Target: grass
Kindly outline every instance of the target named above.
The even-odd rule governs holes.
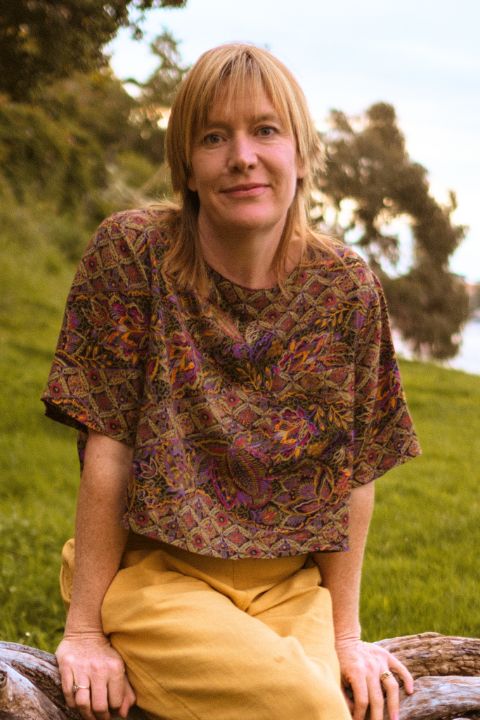
[[[63,303],[72,274],[59,253],[49,246],[41,235],[12,235],[0,237],[0,283],[2,290],[0,309],[0,369],[2,380],[0,396],[0,541],[0,639],[20,642],[51,650],[61,632],[63,621],[63,609],[58,590],[58,554],[63,540],[71,535],[76,482],[78,473],[73,444],[74,435],[44,418],[39,398],[46,378],[60,323]]]
[[[364,575],[362,601],[362,616],[365,635],[370,639],[430,630],[444,633],[474,636],[480,635],[480,615],[478,611],[478,593],[480,530],[480,503],[478,489],[480,461],[480,377],[427,364],[410,362],[402,365],[409,404],[423,448],[423,456],[392,471],[377,483],[377,501],[368,544]]]
[[[0,281],[3,296],[0,305],[1,339],[0,368],[2,380],[0,399],[0,601],[0,639],[22,642],[52,651],[61,635],[63,610],[58,590],[59,551],[63,542],[72,534],[74,506],[78,474],[73,432],[45,419],[38,399],[46,379],[72,271],[42,235],[23,238],[11,233],[2,237]],[[478,585],[479,563],[476,548],[480,547],[478,478],[480,463],[480,378],[432,365],[408,362],[401,365],[410,405],[423,446],[424,456],[395,470],[377,482],[377,501],[365,562],[362,603],[362,618],[365,638],[372,639],[429,630],[462,635],[480,635],[480,615],[478,611]]]

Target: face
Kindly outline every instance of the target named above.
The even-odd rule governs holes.
[[[222,105],[221,97],[212,107],[207,123],[194,138],[191,161],[191,172],[188,183],[189,189],[197,193],[200,205],[199,224],[201,231],[214,234],[220,239],[228,232],[236,235],[269,232],[280,237],[288,210],[294,198],[298,178],[302,176],[297,157],[295,142],[266,95],[262,94],[253,105],[249,97],[239,97],[229,113]]]

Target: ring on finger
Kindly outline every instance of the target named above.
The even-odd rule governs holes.
[[[72,686],[72,691],[74,695],[76,694],[79,689],[86,689],[90,690],[90,686],[87,686],[79,685],[74,682]]]
[[[380,678],[379,678],[382,683],[386,680],[393,676],[392,672],[391,672],[388,670],[387,670],[382,673],[381,672]]]

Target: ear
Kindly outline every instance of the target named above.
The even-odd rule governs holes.
[[[187,181],[187,186],[189,190],[193,192],[197,192],[197,187],[195,179],[192,172],[190,171]]]

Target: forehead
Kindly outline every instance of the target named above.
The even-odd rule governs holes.
[[[291,129],[290,117],[287,109],[284,104],[273,98],[265,89],[261,83],[252,78],[252,82],[244,82],[238,84],[227,79],[222,81],[204,104],[197,116],[195,124],[197,129],[218,121],[230,122],[239,117],[253,119],[276,119]]]
[[[240,119],[244,121],[281,120],[278,110],[274,106],[264,91],[262,91],[254,96],[250,93],[244,92],[231,97],[227,97],[221,94],[215,99],[209,108],[205,120],[206,125],[214,124],[219,122],[231,124]]]

